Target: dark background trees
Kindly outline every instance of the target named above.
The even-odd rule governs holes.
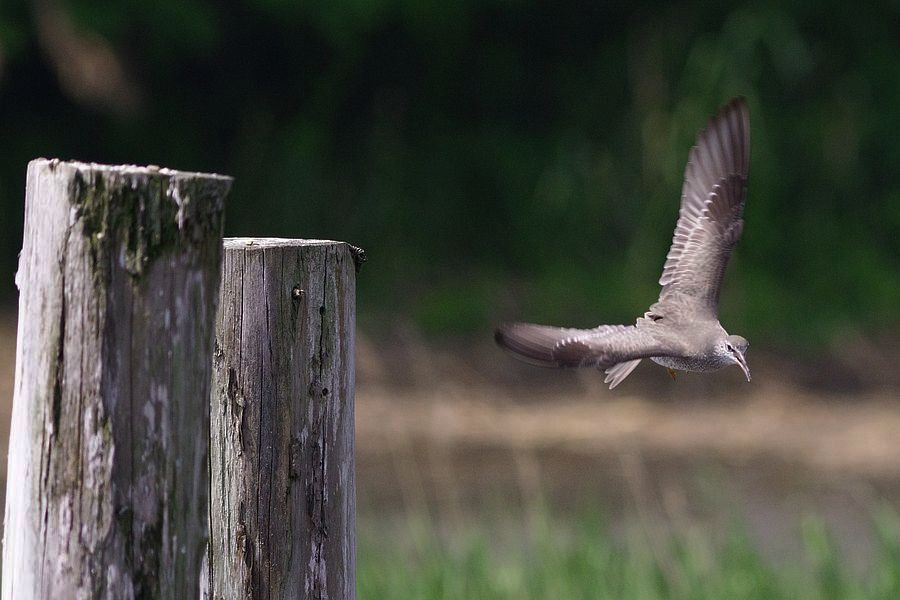
[[[886,3],[622,3],[370,0],[340,2],[157,0],[153,2],[94,0],[11,0],[0,5],[0,278],[0,299],[13,303],[15,259],[20,244],[25,164],[36,156],[159,165],[232,174],[237,178],[226,217],[228,234],[345,239],[366,248],[373,266],[360,280],[361,325],[376,329],[406,320],[433,334],[481,334],[497,319],[522,318],[587,325],[601,321],[630,321],[656,297],[656,283],[676,218],[683,168],[696,132],[717,107],[736,94],[747,96],[752,109],[753,153],[745,235],[728,275],[722,318],[732,330],[786,345],[827,343],[840,331],[881,334],[900,303],[900,11]]]

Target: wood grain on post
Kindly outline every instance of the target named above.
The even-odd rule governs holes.
[[[232,181],[228,177],[131,166],[115,167],[41,159],[28,164],[24,237],[16,280],[20,293],[14,402],[10,444],[3,553],[2,595],[5,600],[40,598],[192,598],[198,594],[208,530],[208,400],[215,314],[220,273],[223,203]]]
[[[352,599],[355,595],[354,384],[355,250],[341,242],[244,238],[226,240],[219,316],[217,321],[211,413],[210,585],[213,599],[262,598],[311,598]]]

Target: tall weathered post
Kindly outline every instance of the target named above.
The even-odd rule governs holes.
[[[342,242],[245,238],[226,239],[219,315],[217,321],[211,413],[210,588],[212,599],[309,598],[353,599],[355,595],[354,385],[355,267],[358,251]]]
[[[39,159],[28,164],[24,238],[16,281],[20,291],[15,390],[10,444],[3,553],[2,595],[5,600],[40,598],[188,598],[197,596],[208,532],[208,399],[220,265],[224,199],[232,183],[229,177],[132,166],[109,166]]]

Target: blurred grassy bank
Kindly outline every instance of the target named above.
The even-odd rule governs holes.
[[[760,598],[843,599],[896,597],[900,562],[896,513],[900,510],[900,381],[892,367],[897,355],[868,355],[864,345],[825,368],[763,353],[753,355],[754,381],[747,385],[736,368],[708,374],[685,374],[673,381],[656,365],[644,364],[613,393],[604,387],[601,373],[534,370],[513,361],[485,342],[461,348],[430,346],[415,335],[389,349],[362,335],[357,346],[356,447],[360,599],[562,598]],[[13,390],[15,318],[0,312],[0,450],[5,450]],[[5,480],[5,460],[0,465],[0,480]]]
[[[873,515],[872,526],[877,541],[873,561],[863,569],[853,569],[822,520],[810,516],[795,524],[802,538],[802,552],[778,563],[764,557],[742,532],[742,527],[735,523],[721,532],[690,528],[673,535],[636,525],[624,535],[614,536],[600,518],[553,518],[542,512],[529,529],[510,538],[509,531],[493,532],[487,527],[440,536],[429,522],[411,518],[404,536],[389,533],[370,522],[362,522],[359,552],[358,595],[362,600],[415,599],[420,600],[567,599],[669,600],[673,599],[798,600],[886,600],[900,597],[900,522],[891,510]]]

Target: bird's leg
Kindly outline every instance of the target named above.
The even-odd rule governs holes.
[[[677,375],[675,370],[671,368],[667,368],[667,370],[673,381],[677,379],[676,378]]]

